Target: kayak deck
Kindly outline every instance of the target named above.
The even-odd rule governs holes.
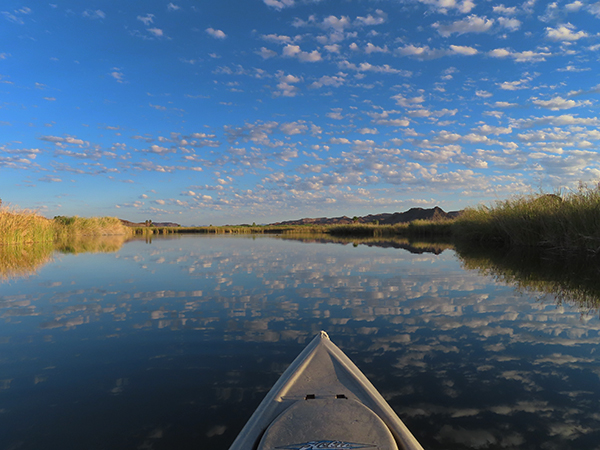
[[[291,364],[265,397],[231,446],[229,450],[265,450],[280,449],[303,450],[327,448],[375,448],[383,450],[423,450],[412,434],[370,382],[347,356],[331,341],[325,332],[320,332]]]

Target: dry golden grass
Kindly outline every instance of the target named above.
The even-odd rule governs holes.
[[[19,211],[3,206],[0,210],[0,245],[7,244],[22,244],[34,242],[51,241],[54,235],[54,231],[53,222],[41,216],[34,211],[24,210]]]

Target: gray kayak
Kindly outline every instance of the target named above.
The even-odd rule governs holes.
[[[323,330],[308,345],[291,364],[262,401],[233,443],[229,450],[276,450],[347,449],[413,450],[424,450],[420,444],[372,384],[348,357],[331,341]]]

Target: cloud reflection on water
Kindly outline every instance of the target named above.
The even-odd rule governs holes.
[[[579,310],[525,296],[491,277],[464,270],[453,252],[411,254],[401,249],[359,246],[321,245],[271,239],[194,237],[163,241],[156,239],[151,246],[136,242],[127,245],[115,254],[63,256],[40,272],[35,281],[11,284],[0,296],[0,316],[5,320],[2,333],[10,340],[40,342],[44,339],[65,342],[75,330],[81,330],[71,338],[95,341],[111,338],[127,345],[140,337],[148,340],[171,330],[209,345],[229,341],[235,350],[244,343],[262,342],[280,355],[276,358],[263,353],[254,358],[260,367],[251,366],[247,354],[243,371],[232,361],[223,367],[212,385],[214,421],[207,424],[205,439],[230,441],[238,431],[224,424],[220,415],[233,408],[250,412],[270,385],[267,381],[281,373],[300,344],[323,328],[354,359],[428,448],[593,448],[600,435],[600,415],[596,406],[600,398],[600,367],[596,350],[600,342],[600,323],[595,315],[582,315]],[[113,377],[106,391],[120,396],[135,383],[131,375]],[[165,359],[175,359],[175,353],[151,361],[153,367]],[[4,390],[13,389],[12,377],[5,377]],[[83,279],[81,272],[94,274]],[[127,385],[113,380],[129,380]]]

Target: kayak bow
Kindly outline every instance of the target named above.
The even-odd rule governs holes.
[[[356,366],[329,338],[326,332],[321,331],[289,366],[265,397],[231,446],[229,450],[285,450],[340,449],[423,450],[420,444],[372,384]]]

